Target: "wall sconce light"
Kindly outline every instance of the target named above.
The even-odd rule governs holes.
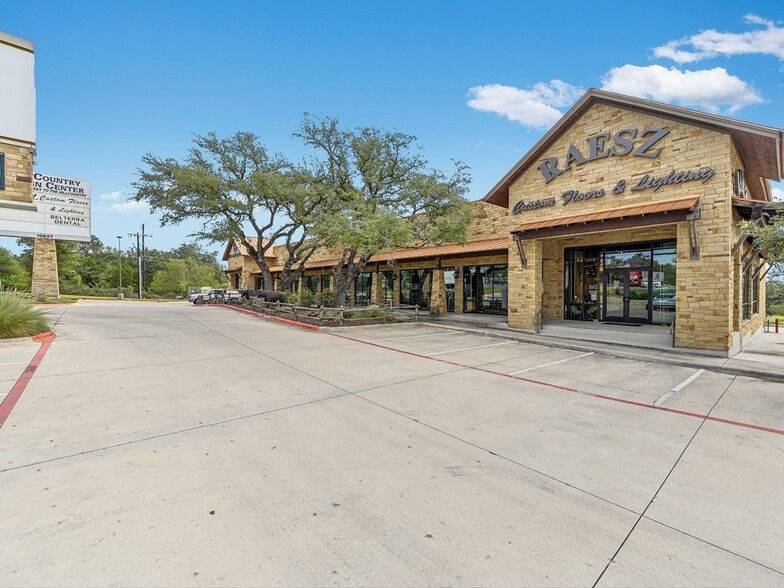
[[[460,274],[460,268],[458,267],[457,266],[454,270],[454,276],[455,278],[459,278]]]
[[[523,268],[527,267],[527,260],[522,242],[522,236],[518,233],[513,234],[513,240],[515,241],[519,257],[521,261],[521,265]]]

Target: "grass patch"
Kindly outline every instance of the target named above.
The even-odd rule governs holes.
[[[0,292],[0,339],[32,336],[38,334],[49,331],[49,323],[42,312],[32,307],[31,302],[12,292]]]

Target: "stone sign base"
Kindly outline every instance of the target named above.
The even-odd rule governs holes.
[[[34,247],[31,291],[34,297],[45,298],[59,298],[59,292],[58,271],[55,240],[36,238],[34,241]]]

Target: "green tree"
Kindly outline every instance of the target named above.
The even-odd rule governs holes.
[[[30,289],[30,275],[21,264],[18,258],[5,248],[0,247],[0,292],[7,289],[24,290]]]
[[[470,182],[466,166],[458,161],[451,176],[431,167],[416,148],[416,137],[399,132],[366,127],[349,130],[342,128],[337,119],[306,116],[295,135],[318,153],[309,171],[324,191],[332,194],[336,204],[314,224],[314,233],[319,244],[341,247],[341,259],[334,267],[337,300],[344,300],[351,283],[364,268],[371,256],[381,251],[404,247],[431,245],[449,242],[465,243],[473,216],[464,196]]]
[[[166,261],[164,269],[156,272],[149,286],[149,291],[158,295],[166,296],[187,294],[187,287],[193,285],[219,287],[225,285],[225,279],[217,272],[213,264],[200,262],[196,257],[192,256],[184,259],[170,259]]]
[[[784,277],[784,203],[774,203],[770,209],[763,212],[761,218],[753,220],[741,220],[738,226],[741,233],[752,237],[755,247],[764,253],[765,260],[771,267],[768,275],[770,279],[778,280]]]
[[[281,156],[269,154],[256,135],[246,132],[238,132],[227,138],[218,138],[215,133],[195,137],[193,147],[184,161],[147,155],[142,158],[145,168],[139,170],[139,179],[134,185],[137,191],[135,200],[147,202],[154,212],[161,212],[161,226],[178,224],[187,219],[200,219],[204,227],[191,236],[214,241],[235,240],[243,244],[254,257],[262,272],[265,288],[273,289],[272,276],[265,258],[270,254],[275,243],[283,241],[288,251],[288,257],[283,274],[283,288],[287,288],[305,270],[302,264],[318,245],[307,238],[310,228],[324,206],[329,195],[321,191],[306,172],[297,169]],[[251,227],[257,239],[255,247],[246,237],[246,225]]]

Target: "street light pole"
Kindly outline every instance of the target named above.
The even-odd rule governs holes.
[[[118,298],[123,299],[122,284],[122,266],[121,243],[121,236],[117,236],[118,242],[118,248],[119,270],[119,287]]]

